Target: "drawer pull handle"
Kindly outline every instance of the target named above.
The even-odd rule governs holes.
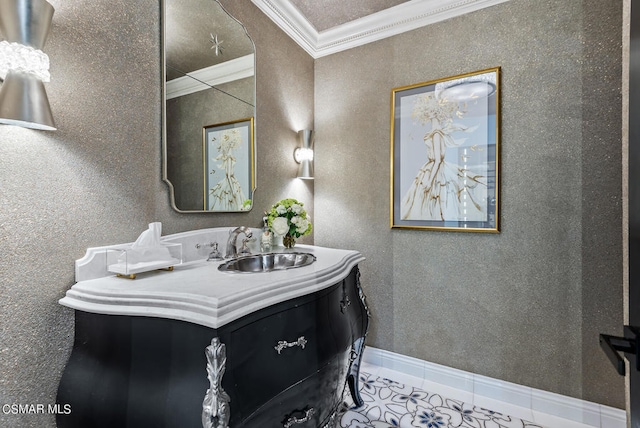
[[[310,408],[305,410],[305,414],[303,418],[299,419],[294,416],[289,417],[283,424],[283,428],[289,428],[294,425],[303,423],[309,421],[315,412],[315,408]]]
[[[279,341],[278,344],[273,348],[279,353],[277,354],[281,354],[281,351],[286,348],[290,348],[296,346],[300,346],[304,350],[306,343],[307,345],[307,341],[304,336],[300,336],[295,342]]]

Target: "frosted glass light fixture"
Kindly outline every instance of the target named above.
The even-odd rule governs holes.
[[[55,8],[45,0],[0,0],[0,32],[6,40],[0,42],[0,77],[3,81],[0,91],[0,123],[42,130],[56,130],[43,82],[50,81],[48,56],[42,51],[47,37]]]
[[[453,102],[461,102],[472,101],[491,96],[496,90],[496,78],[495,73],[487,73],[485,74],[475,75],[438,83],[435,85],[435,93],[437,98]]]
[[[303,179],[314,179],[314,153],[313,146],[314,142],[312,130],[302,130],[298,132],[298,139],[299,147],[294,150],[294,157],[295,161],[300,164],[299,167],[297,177]]]

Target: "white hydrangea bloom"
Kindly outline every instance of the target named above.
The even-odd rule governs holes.
[[[297,217],[299,220],[296,224],[298,233],[303,234],[308,229],[309,225],[309,224],[308,220]]]
[[[274,219],[273,219],[271,227],[274,233],[278,235],[285,235],[289,230],[289,226],[286,218],[282,217],[278,217]]]

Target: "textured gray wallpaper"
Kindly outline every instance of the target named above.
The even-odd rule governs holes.
[[[87,247],[134,241],[151,221],[163,221],[163,234],[174,233],[196,228],[229,225],[261,226],[262,212],[282,197],[292,196],[304,201],[313,215],[313,185],[294,179],[298,167],[293,161],[297,130],[313,126],[313,60],[281,31],[248,0],[223,2],[244,23],[256,43],[258,109],[257,116],[257,187],[254,210],[248,214],[180,214],[170,209],[167,185],[161,181],[160,41],[159,4],[157,0],[126,1],[122,0],[68,1],[50,0],[56,10],[45,50],[50,55],[52,79],[46,86],[58,130],[52,134],[0,125],[0,241],[3,247],[3,259],[0,265],[0,404],[54,404],[60,374],[68,358],[73,338],[73,312],[56,303],[74,282],[74,261],[82,257]],[[52,415],[6,415],[0,411],[0,426],[10,428],[55,427]]]
[[[512,1],[316,60],[316,244],[360,249],[368,259],[361,267],[362,281],[374,316],[369,345],[475,373],[617,407],[624,407],[624,385],[598,346],[598,332],[620,334],[623,321],[621,187],[621,2],[568,0]],[[390,177],[390,93],[393,88],[498,66],[502,66],[502,201],[500,234],[480,234],[389,229]]]

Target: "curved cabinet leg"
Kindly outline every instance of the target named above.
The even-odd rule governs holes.
[[[364,402],[361,397],[359,389],[359,373],[362,356],[364,349],[364,344],[365,338],[361,337],[354,342],[352,346],[350,370],[347,380],[351,395],[356,408],[363,406]]]
[[[360,281],[360,272],[357,266],[355,267],[356,273],[356,286],[361,304],[364,310],[362,325],[362,330],[359,337],[353,342],[352,347],[350,368],[347,380],[352,398],[356,408],[363,406],[364,402],[361,397],[359,387],[359,372],[362,358],[365,346],[365,342],[368,331],[370,313]]]
[[[338,415],[338,409],[334,410],[326,424],[321,428],[337,428],[338,426],[336,420],[336,419]]]
[[[222,380],[226,367],[226,349],[224,344],[220,342],[219,337],[214,337],[211,343],[205,350],[205,354],[207,358],[207,373],[210,384],[210,388],[207,391],[203,402],[202,421],[203,428],[228,428],[230,416],[230,406],[229,408],[230,396],[222,389]]]

